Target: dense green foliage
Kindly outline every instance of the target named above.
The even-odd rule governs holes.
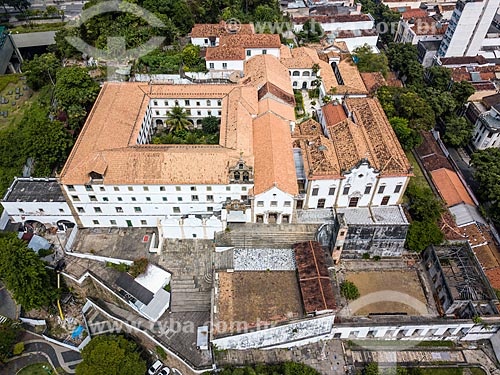
[[[389,121],[403,149],[408,151],[416,147],[421,144],[422,140],[420,133],[414,129],[409,126],[409,122],[406,118],[396,117],[391,117]]]
[[[342,295],[348,300],[354,300],[360,297],[360,295],[359,291],[357,287],[353,282],[347,280],[343,282],[342,282],[340,286],[340,290]]]
[[[53,278],[54,274],[45,267],[45,264],[34,251],[28,248],[25,242],[12,233],[0,235],[0,277],[3,281],[17,303],[22,305],[25,310],[29,310],[46,306],[57,298],[57,291],[54,287]]]
[[[47,84],[55,85],[57,71],[60,69],[61,65],[59,58],[58,59],[54,53],[47,53],[40,55],[35,55],[34,58],[23,63],[23,71],[26,76],[28,85],[34,90],[38,90]]]
[[[353,57],[356,61],[357,66],[360,72],[381,72],[384,77],[386,77],[389,70],[388,64],[388,60],[385,54],[381,53],[374,53],[369,45],[365,44],[364,46],[358,47],[353,51]]]
[[[248,366],[243,368],[235,367],[231,367],[225,368],[221,371],[216,374],[223,375],[320,375],[317,371],[312,368],[300,363],[287,362],[282,364],[270,365],[264,365],[258,364],[252,367]]]
[[[128,340],[122,336],[117,336],[113,335],[107,336],[100,335],[93,338],[81,353],[83,361],[76,367],[76,375],[113,375],[111,374],[131,375],[144,374],[146,371],[146,362],[140,357],[137,345],[133,342]]]
[[[453,147],[461,147],[466,146],[470,139],[471,139],[474,127],[472,123],[468,119],[464,117],[451,116],[444,119],[445,125],[445,129],[443,139],[445,143]]]
[[[130,267],[130,272],[131,276],[135,278],[140,275],[145,273],[148,267],[149,263],[148,259],[144,257],[136,259],[135,259]]]
[[[213,116],[209,116],[202,119],[202,126],[203,132],[207,133],[208,134],[218,134],[219,132],[219,127],[220,121],[217,117]]]
[[[18,330],[15,326],[8,322],[3,322],[5,323],[0,324],[0,364],[6,360],[10,356],[13,354],[14,346],[17,338]]]
[[[475,178],[479,184],[479,189],[478,193],[480,198],[484,201],[489,203],[488,212],[490,216],[495,222],[496,224],[500,224],[500,149],[496,148],[488,148],[488,149],[478,151],[472,155],[472,164],[475,169]]]
[[[303,25],[302,30],[298,34],[299,38],[305,43],[318,43],[323,36],[324,32],[320,23],[315,21],[314,19],[308,19]]]
[[[400,13],[392,10],[386,5],[383,2],[375,0],[361,0],[362,8],[363,13],[370,13],[374,17],[375,21],[375,25],[385,25],[379,27],[379,31],[381,41],[385,44],[394,41],[394,32],[396,31],[396,27],[394,27],[398,22],[400,18]]]
[[[444,236],[440,229],[434,221],[426,220],[424,221],[413,221],[410,225],[408,231],[405,245],[408,249],[419,253],[426,249],[429,245],[433,244],[438,245],[444,240]]]

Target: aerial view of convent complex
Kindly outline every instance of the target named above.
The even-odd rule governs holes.
[[[36,141],[47,148],[22,160],[18,173],[0,171],[5,184],[0,223],[0,333],[12,348],[0,353],[0,374],[39,374],[25,370],[38,365],[53,374],[118,374],[110,360],[122,350],[132,350],[119,365],[124,374],[188,375],[207,372],[268,374],[265,366],[284,366],[286,374],[500,374],[500,238],[496,232],[498,201],[479,190],[499,172],[494,163],[484,166],[500,147],[500,95],[496,86],[500,77],[494,43],[500,33],[500,17],[474,14],[477,2],[496,12],[500,1],[437,1],[424,6],[412,1],[346,2],[295,0],[275,4],[292,26],[281,34],[258,30],[258,23],[194,23],[180,40],[158,53],[177,61],[176,72],[153,70],[154,59],[139,58],[139,63],[103,79],[105,62],[66,51],[59,67],[58,38],[39,57],[44,31],[35,38],[5,31],[0,51],[10,48],[2,78],[16,76],[0,93],[0,133],[8,116],[24,116],[17,129],[24,133],[32,120],[60,126],[66,140],[53,148],[47,135]],[[391,38],[379,34],[376,5],[391,13],[397,25]],[[74,19],[82,10],[72,3],[53,6]],[[43,153],[55,152],[44,174],[39,171]],[[459,48],[467,31],[477,48]],[[468,139],[456,141],[459,126],[469,126]],[[478,24],[473,32],[463,25],[464,15]],[[491,29],[481,39],[478,32],[488,20]],[[440,26],[422,32],[418,21]],[[48,124],[31,134],[52,134]],[[36,81],[46,79],[52,95]],[[322,35],[315,39],[312,30],[319,25]],[[306,365],[293,373],[290,363]],[[92,363],[99,355],[110,363]],[[75,109],[88,96],[96,99]],[[56,154],[66,143],[67,155]],[[30,9],[46,9],[34,1]],[[423,72],[415,78],[415,65]]]

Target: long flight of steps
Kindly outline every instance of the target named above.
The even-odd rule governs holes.
[[[218,235],[216,240],[217,246],[229,246],[245,248],[287,248],[291,247],[296,243],[314,240],[318,225],[285,225],[245,224],[245,227],[237,227],[233,230],[227,231]]]
[[[194,276],[180,275],[173,275],[171,283],[171,312],[201,312],[210,310],[211,295],[210,288],[205,287],[199,283]]]

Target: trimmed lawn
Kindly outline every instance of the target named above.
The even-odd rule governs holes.
[[[413,167],[413,171],[414,177],[411,177],[411,181],[419,186],[425,187],[425,186],[430,188],[430,187],[415,157],[411,151],[405,151],[405,153],[410,163]]]
[[[18,375],[40,375],[55,374],[55,372],[51,366],[47,363],[38,363],[40,364],[35,364],[28,366],[24,368],[18,372]]]

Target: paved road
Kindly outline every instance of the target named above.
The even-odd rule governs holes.
[[[27,366],[32,364],[41,363],[46,363],[47,361],[46,357],[40,354],[31,354],[28,356],[24,356],[17,359],[13,361],[8,362],[6,366],[2,368],[0,366],[0,375],[15,375],[18,371]]]

